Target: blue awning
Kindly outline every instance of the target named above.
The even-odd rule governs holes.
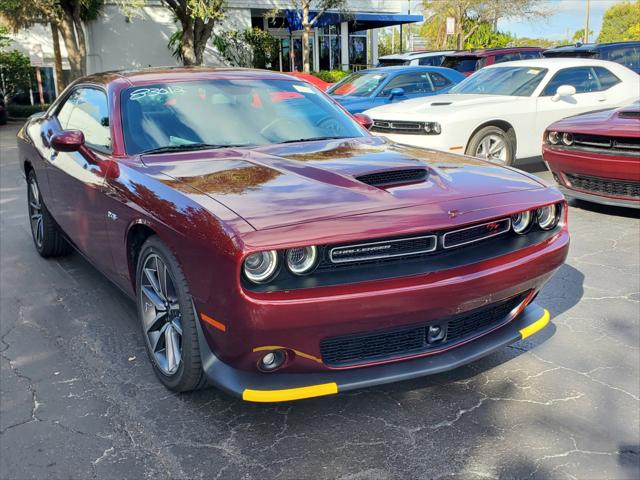
[[[313,26],[320,28],[339,24],[342,22],[348,22],[350,32],[387,27],[402,24],[419,22],[423,21],[423,15],[395,14],[369,13],[362,12],[354,13],[325,12]],[[288,24],[289,31],[297,31],[302,30],[302,21],[299,11],[292,9],[288,9],[284,11]],[[318,11],[311,11],[309,16],[311,21],[317,15]]]

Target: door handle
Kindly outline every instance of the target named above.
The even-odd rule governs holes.
[[[55,161],[58,155],[58,153],[57,151],[53,151],[50,155],[50,157],[49,157],[51,162]]]

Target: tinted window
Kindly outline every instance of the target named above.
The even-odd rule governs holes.
[[[450,68],[454,69],[460,72],[471,72],[477,70],[481,68],[485,65],[486,61],[482,58],[476,57],[471,57],[452,56],[450,57],[445,57],[445,58],[442,64],[443,67]]]
[[[379,59],[378,66],[384,67],[387,66],[393,66],[406,65],[410,62],[402,59]]]
[[[514,52],[512,53],[499,54],[494,56],[495,62],[495,63],[499,63],[503,62],[521,60],[520,53],[516,52]]]
[[[451,84],[452,82],[443,75],[439,73],[435,72],[434,72],[429,73],[429,74],[431,78],[434,89],[434,90],[438,90],[443,88]]]
[[[59,121],[63,129],[78,130],[82,131],[84,135],[86,143],[90,146],[104,150],[110,149],[111,143],[108,110],[108,106],[106,94],[102,91],[94,88],[79,88],[72,93],[65,101],[57,115]]]
[[[531,59],[542,58],[542,52],[538,51],[521,51],[520,54],[520,58],[524,60],[525,59]]]
[[[427,72],[413,72],[411,73],[401,74],[390,80],[378,96],[384,97],[389,95],[392,89],[397,88],[403,88],[405,94],[424,93],[432,92],[433,88]]]
[[[418,63],[419,65],[434,66],[440,66],[442,63],[444,57],[440,55],[436,56],[431,56],[419,58],[419,62]]]
[[[322,137],[360,137],[365,135],[355,121],[333,102],[307,83],[285,80],[221,80],[189,82],[180,82],[128,88],[122,91],[121,97],[122,119],[126,150],[130,154],[166,147],[186,147],[195,143],[211,144],[222,147],[233,145],[249,146],[263,145]]]
[[[625,47],[621,46],[617,47],[604,49],[600,52],[600,58],[622,64],[635,71],[640,71],[640,47],[634,46]]]
[[[575,87],[577,93],[585,93],[601,91],[609,88],[620,81],[607,70],[603,68],[594,69],[593,67],[575,67],[559,70],[547,85],[543,91],[542,96],[553,96],[561,85],[570,85]],[[601,83],[601,79],[596,74],[596,70],[603,70],[602,74],[603,76],[604,84]]]

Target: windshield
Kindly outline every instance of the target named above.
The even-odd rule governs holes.
[[[121,96],[122,122],[126,152],[131,155],[148,151],[168,148],[185,149],[202,147],[251,146],[325,138],[359,137],[366,135],[356,122],[323,94],[309,84],[286,80],[220,80],[177,82],[134,87],[123,90]]]
[[[542,68],[524,67],[498,67],[480,70],[457,85],[449,91],[453,94],[481,94],[496,95],[519,96],[530,96],[547,73],[547,69]]]
[[[387,76],[386,74],[375,73],[355,73],[348,76],[326,91],[331,95],[345,95],[363,97],[369,96],[374,92]]]

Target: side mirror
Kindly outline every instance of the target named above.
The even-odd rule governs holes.
[[[364,114],[360,113],[357,113],[353,115],[354,119],[362,126],[366,129],[369,130],[373,124],[373,120],[368,116]]]
[[[75,152],[81,149],[85,142],[85,140],[83,132],[78,130],[64,130],[55,134],[51,137],[50,144],[55,151],[62,152]]]
[[[576,94],[576,90],[574,86],[570,85],[562,85],[558,87],[558,88],[555,95],[550,99],[553,101],[557,101],[564,97],[568,97],[572,96]]]
[[[390,100],[394,98],[394,97],[403,96],[405,95],[404,89],[400,87],[395,87],[397,88],[393,88],[390,92],[389,98]]]

